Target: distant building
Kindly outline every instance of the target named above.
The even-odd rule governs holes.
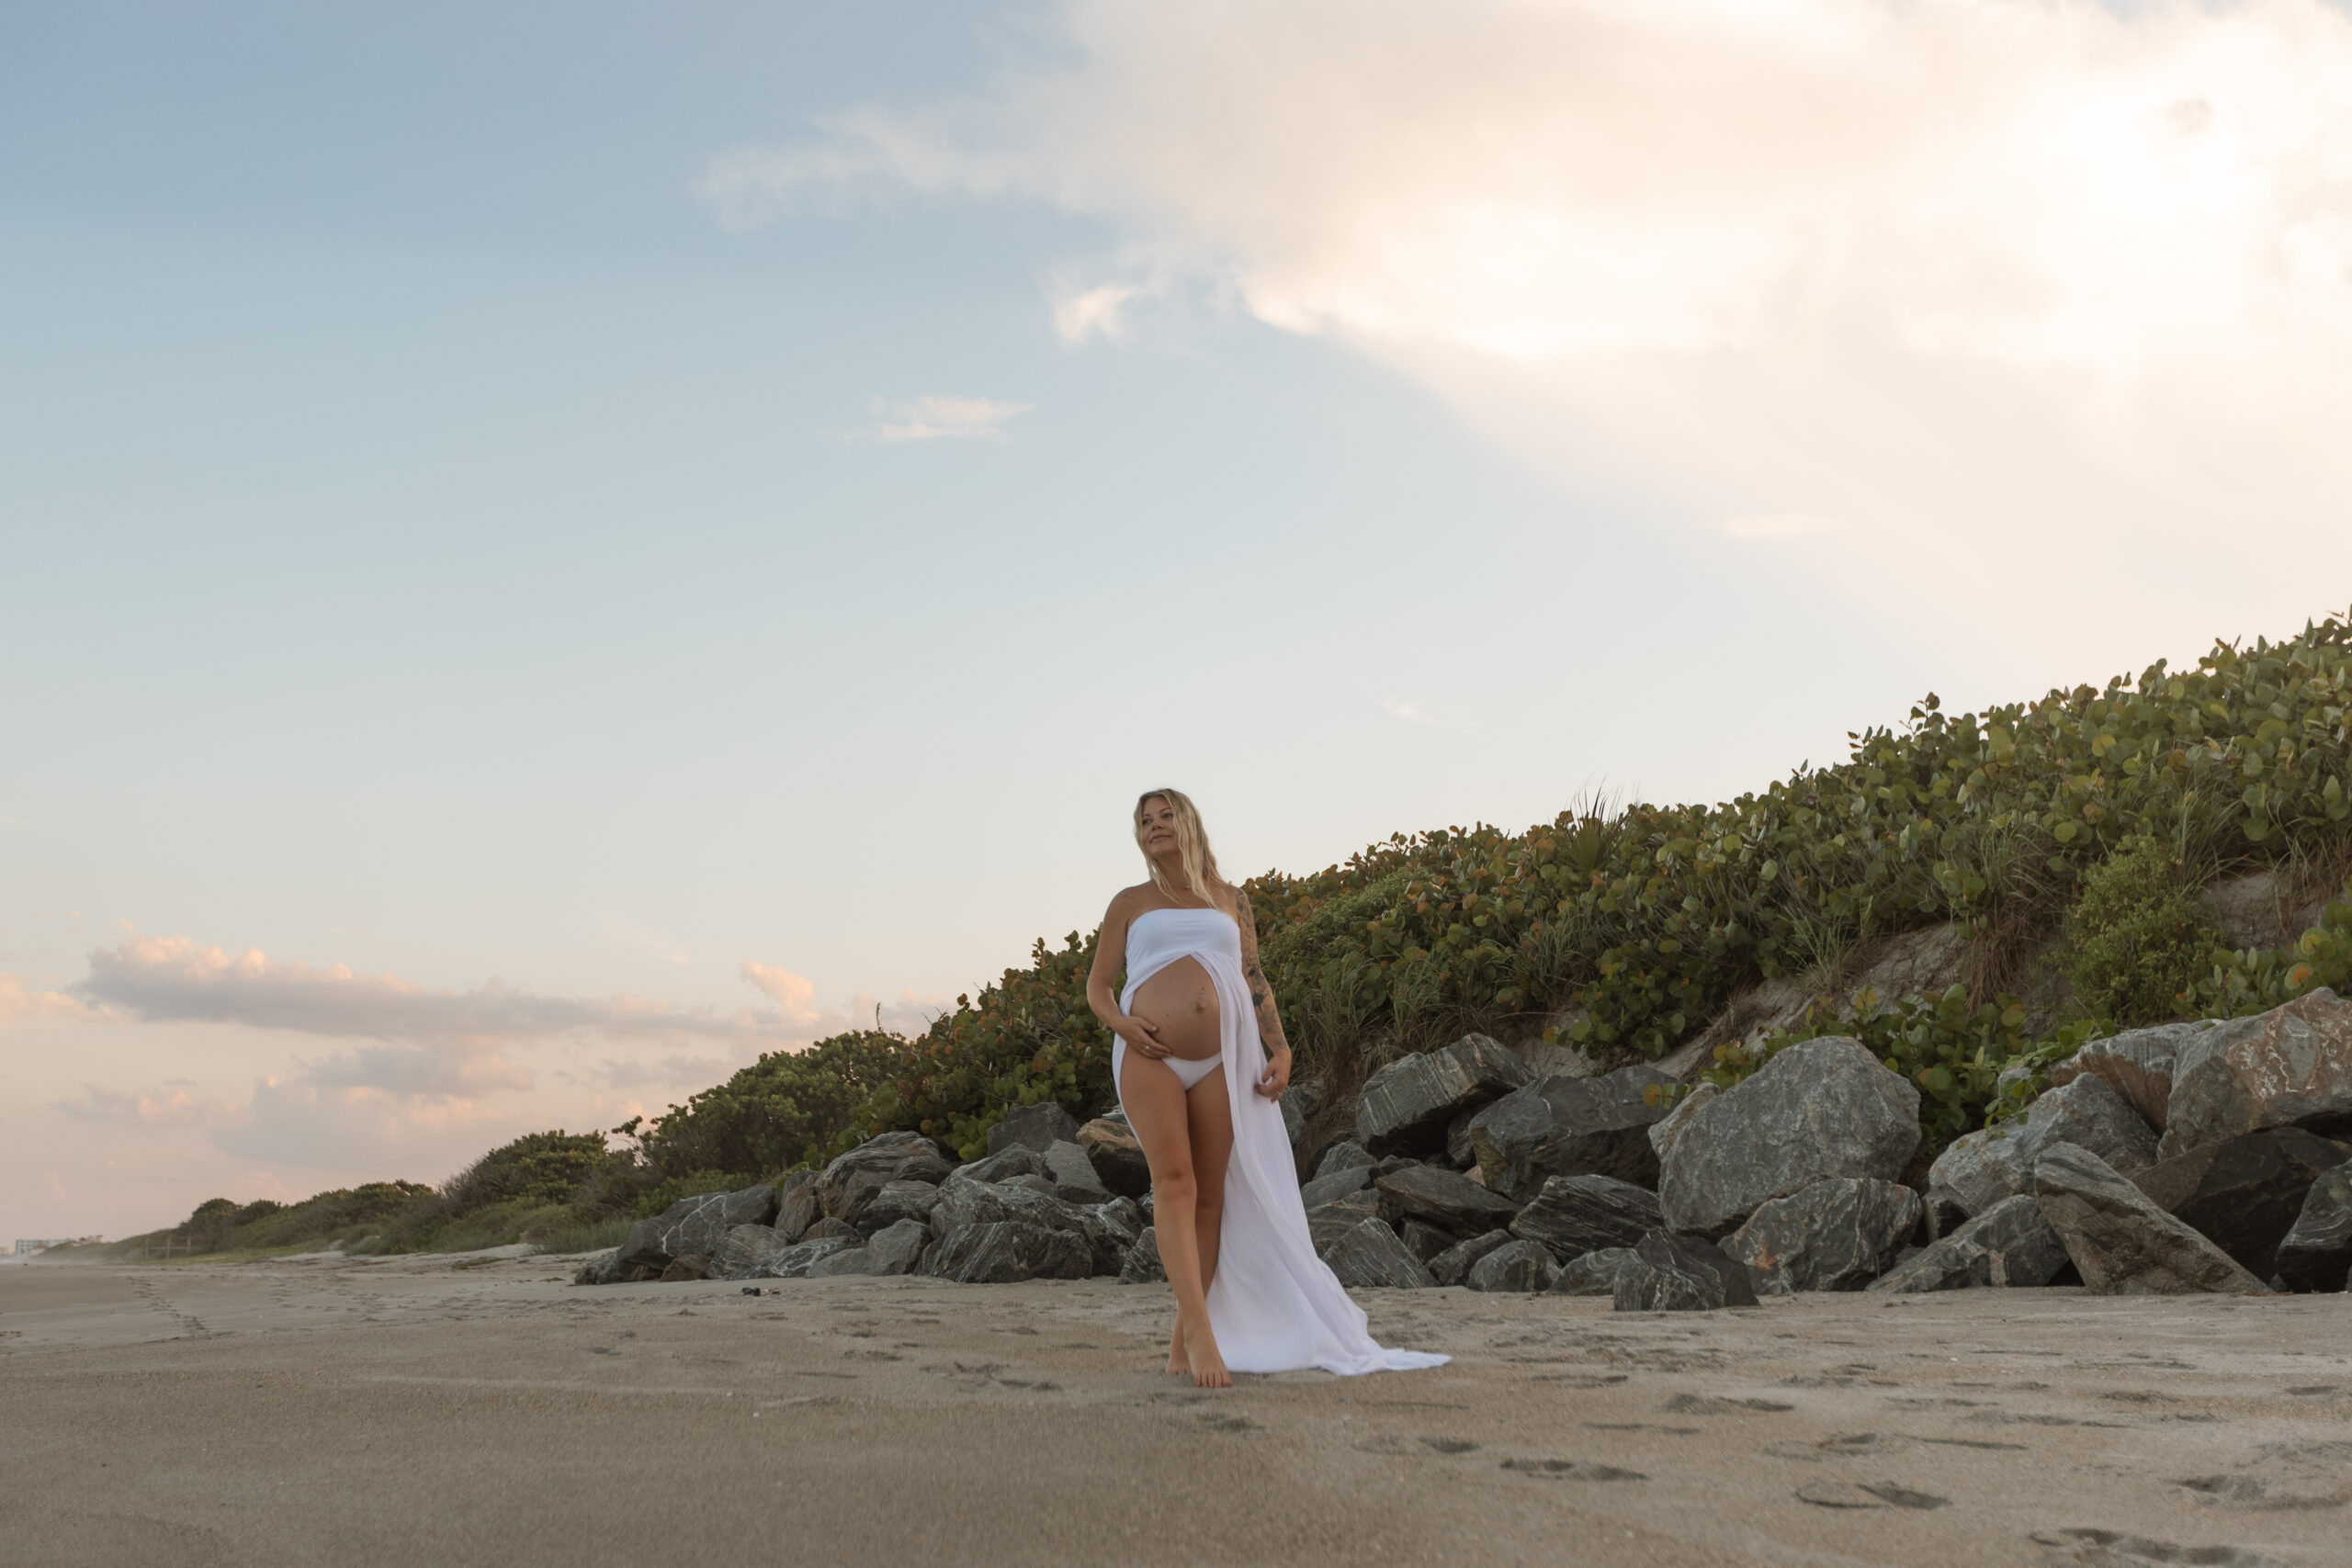
[[[78,1245],[96,1245],[104,1241],[101,1235],[88,1235],[80,1237],[39,1239],[17,1238],[14,1243],[13,1253],[19,1256],[34,1254],[53,1247]]]

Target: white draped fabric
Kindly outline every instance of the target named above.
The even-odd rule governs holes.
[[[1218,1269],[1207,1295],[1207,1309],[1220,1351],[1230,1371],[1258,1373],[1317,1368],[1341,1375],[1433,1367],[1451,1359],[1442,1354],[1385,1348],[1369,1336],[1366,1317],[1314,1250],[1283,1120],[1276,1101],[1256,1091],[1266,1060],[1243,978],[1238,930],[1233,919],[1216,908],[1148,910],[1129,925],[1122,1011],[1129,1010],[1136,988],[1169,964],[1188,956],[1197,960],[1211,977],[1219,1005],[1223,1075],[1233,1121],[1234,1145],[1226,1186]],[[1125,1052],[1114,1051],[1114,1076]]]

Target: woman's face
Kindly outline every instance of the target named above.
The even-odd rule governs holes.
[[[1176,812],[1173,807],[1162,797],[1154,797],[1144,803],[1140,812],[1140,836],[1145,852],[1154,859],[1176,855],[1179,852]]]

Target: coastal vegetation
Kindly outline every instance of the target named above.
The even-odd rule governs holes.
[[[2169,1018],[2246,1014],[2352,978],[2352,900],[2329,903],[2310,930],[2282,946],[2233,949],[2198,910],[2197,893],[2224,877],[2267,868],[2305,894],[2342,887],[2352,864],[2352,625],[2333,616],[2284,641],[2218,645],[2190,670],[2165,665],[1978,713],[1951,714],[1930,694],[1897,725],[1853,732],[1848,758],[1713,806],[1585,803],[1518,834],[1483,824],[1399,835],[1311,874],[1269,872],[1248,882],[1265,962],[1298,1055],[1297,1079],[1329,1084],[1334,1104],[1382,1062],[1475,1031],[1577,1049],[1605,1064],[1662,1058],[1703,1034],[1742,990],[1769,980],[1814,985],[1820,996],[1798,1028],[1715,1047],[1704,1071],[1729,1085],[1802,1037],[1849,1033],[1921,1088],[1929,1151],[2005,1112],[2002,1070],[2048,1065],[2092,1036]],[[593,1235],[675,1201],[819,1162],[887,1130],[915,1130],[971,1158],[1007,1111],[1051,1100],[1084,1119],[1111,1104],[1110,1039],[1084,1001],[1094,938],[1074,931],[956,1005],[917,1037],[865,1030],[766,1056],[655,1118],[599,1134],[537,1133],[491,1153],[439,1189],[384,1182],[291,1205],[208,1203],[175,1232],[222,1248],[342,1244],[402,1249]],[[1963,940],[1962,980],[1933,995],[1890,997],[1840,989],[1846,960],[1873,942],[1949,924]]]

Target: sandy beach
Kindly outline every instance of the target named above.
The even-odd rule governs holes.
[[[0,1269],[0,1558],[28,1563],[1270,1563],[1927,1564],[2352,1563],[2352,1298],[2091,1299],[2075,1291],[1978,1291],[1925,1297],[1805,1296],[1716,1314],[1613,1314],[1605,1302],[1433,1291],[1362,1295],[1384,1340],[1453,1353],[1446,1369],[1353,1380],[1293,1373],[1205,1394],[1155,1371],[1170,1306],[1163,1289],[1096,1280],[965,1288],[913,1279],[795,1281],[757,1299],[721,1282],[572,1289],[558,1259],[481,1257],[130,1267],[63,1264]]]

